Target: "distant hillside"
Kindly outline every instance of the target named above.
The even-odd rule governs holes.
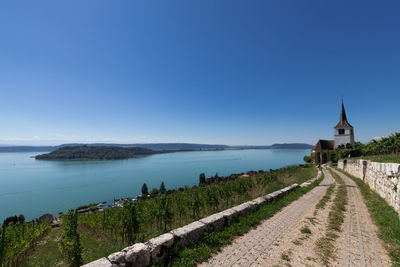
[[[43,152],[52,151],[60,147],[58,146],[0,146],[0,152]]]
[[[310,149],[314,146],[308,144],[302,143],[284,143],[282,144],[275,144],[267,146],[233,146],[229,148],[238,149]]]
[[[124,159],[141,157],[152,154],[159,153],[146,148],[135,147],[131,148],[108,146],[85,146],[66,146],[49,153],[35,156],[35,159],[44,160],[101,160]]]
[[[249,145],[237,146],[201,144],[181,143],[151,143],[143,144],[145,143],[133,144],[120,144],[98,143],[88,144],[74,143],[69,144],[64,144],[57,146],[0,146],[0,152],[45,152],[54,151],[63,147],[80,146],[91,146],[114,147],[126,147],[124,148],[136,147],[145,148],[156,151],[180,151],[189,150],[193,151],[206,150],[216,150],[239,149],[307,149],[311,149],[312,145],[301,143],[296,143],[265,145]]]

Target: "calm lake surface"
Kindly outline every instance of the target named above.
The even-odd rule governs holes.
[[[50,161],[36,160],[30,157],[44,152],[0,153],[0,223],[8,216],[24,214],[27,220],[38,217],[48,212],[56,216],[60,210],[64,212],[80,205],[105,201],[113,201],[114,198],[131,197],[141,194],[141,187],[143,183],[147,183],[149,190],[154,187],[158,187],[163,180],[168,190],[186,185],[190,186],[198,184],[199,173],[204,172],[208,178],[217,172],[221,176],[261,169],[265,170],[274,169],[289,165],[303,163],[303,156],[311,154],[309,149],[268,149],[266,150],[236,150],[214,151],[182,152],[159,154],[137,159],[105,161]]]

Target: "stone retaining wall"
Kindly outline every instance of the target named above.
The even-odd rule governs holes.
[[[340,160],[338,163],[338,168],[342,169],[354,176],[360,178],[391,205],[400,214],[400,164],[390,163],[382,163],[374,162],[367,160]]]
[[[294,184],[269,194],[241,204],[191,223],[187,225],[151,239],[145,243],[137,243],[120,251],[87,264],[83,267],[105,267],[128,266],[133,266],[137,267],[146,266],[163,262],[168,257],[170,248],[175,245],[177,245],[183,248],[193,245],[201,239],[205,233],[209,232],[220,231],[229,222],[236,218],[250,213],[255,210],[260,206],[279,199],[295,189],[299,187],[305,187],[321,177],[321,172],[318,170],[318,175],[311,180],[300,185]]]

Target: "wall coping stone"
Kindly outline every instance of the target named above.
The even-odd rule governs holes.
[[[151,239],[145,243],[150,249],[151,263],[154,264],[160,263],[168,257],[168,249],[173,246],[174,240],[174,236],[170,233],[166,233],[159,236],[155,237]]]
[[[151,258],[150,253],[150,248],[146,245],[142,243],[137,243],[130,247],[130,248],[126,253],[125,260],[126,262],[136,264],[133,266],[137,267],[148,266],[150,263]]]
[[[81,267],[111,267],[114,265],[106,258],[104,257],[99,259],[86,264]]]
[[[195,221],[185,226],[172,230],[170,233],[174,235],[176,241],[177,240],[178,245],[182,247],[186,247],[192,245],[198,241],[203,235],[206,229],[206,225],[205,224],[200,222],[201,221]]]
[[[217,213],[201,219],[199,221],[205,224],[206,226],[206,231],[209,232],[220,231],[223,227],[225,224],[226,219],[223,214],[219,213]]]
[[[118,251],[120,252],[116,252],[111,254],[107,257],[110,262],[113,263],[121,264],[125,263],[125,260],[126,252],[122,251]]]

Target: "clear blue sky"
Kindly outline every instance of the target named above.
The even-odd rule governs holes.
[[[356,139],[365,142],[376,136],[384,136],[400,129],[400,1],[236,1],[232,0],[172,1],[52,1],[31,1],[1,1],[0,6],[0,144],[57,144],[67,142],[182,142],[236,144],[270,144],[280,142],[300,142],[315,143],[319,138],[332,139],[333,127],[339,119],[340,99],[344,97],[348,118],[355,128]]]

